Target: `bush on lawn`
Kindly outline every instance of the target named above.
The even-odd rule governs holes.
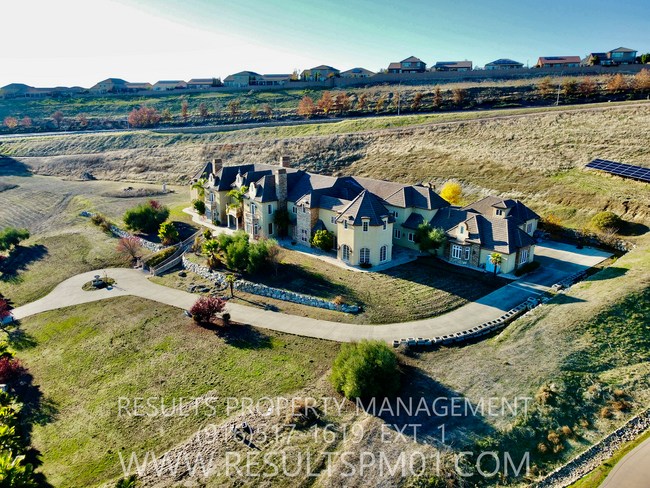
[[[198,200],[198,199],[193,201],[193,208],[196,210],[199,215],[204,215],[205,213],[206,208],[205,203],[203,200]]]
[[[520,267],[514,272],[515,276],[521,276],[536,270],[537,269],[541,266],[541,263],[536,261],[532,261]]]
[[[365,398],[391,396],[397,392],[400,380],[396,356],[392,350],[384,342],[363,340],[359,343],[349,343],[343,344],[339,353],[334,361],[332,372],[329,379],[335,389],[349,398]]]
[[[158,236],[161,240],[164,245],[170,245],[179,241],[179,235],[177,230],[172,222],[165,222],[160,225]]]
[[[154,267],[163,262],[177,251],[177,247],[169,247],[153,255],[147,259],[145,264],[150,267]]]
[[[199,323],[208,323],[213,322],[217,315],[225,310],[226,305],[226,301],[220,298],[213,296],[200,296],[189,311],[192,315],[193,320]]]
[[[18,229],[13,227],[5,227],[0,233],[0,251],[5,251],[10,250],[14,247],[18,246],[19,242],[27,239],[31,236],[27,228]]]
[[[169,216],[169,211],[167,207],[163,206],[155,200],[150,200],[148,203],[139,205],[137,207],[127,210],[123,219],[127,227],[132,230],[148,233],[152,233],[157,231],[162,223],[166,221]]]
[[[19,359],[15,359],[8,356],[3,356],[5,357],[0,358],[0,383],[6,384],[13,381],[17,379],[21,376],[27,371],[22,365]]]
[[[621,222],[622,224],[620,217],[614,213],[609,211],[605,211],[597,214],[591,220],[591,224],[597,229],[602,231],[602,230],[614,228],[620,228]]]
[[[226,247],[222,247],[225,249],[227,266],[231,269],[237,269],[241,270],[246,269],[249,263],[249,240],[248,235],[244,232],[238,232],[233,237],[232,241],[228,243]]]
[[[367,262],[363,262],[365,263],[360,263],[359,266],[363,269],[370,269],[372,266],[372,264]]]

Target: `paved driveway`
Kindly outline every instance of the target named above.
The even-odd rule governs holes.
[[[618,462],[600,486],[600,488],[650,488],[650,477],[648,476],[650,463],[650,439],[647,439],[624,457]]]
[[[233,320],[264,328],[300,335],[344,342],[357,341],[365,338],[389,341],[402,338],[415,337],[427,338],[460,332],[497,318],[529,298],[540,294],[553,284],[578,271],[595,265],[607,258],[610,254],[590,249],[577,250],[571,246],[554,243],[547,243],[537,246],[536,254],[545,265],[524,279],[508,285],[476,301],[441,316],[418,321],[380,325],[360,325],[325,321],[285,314],[229,303],[228,308]],[[188,310],[196,300],[198,295],[152,283],[142,271],[121,268],[83,273],[64,281],[44,298],[15,309],[14,316],[19,319],[41,312],[112,297],[134,295]],[[96,274],[103,275],[104,271],[118,282],[113,288],[86,292],[80,288]]]

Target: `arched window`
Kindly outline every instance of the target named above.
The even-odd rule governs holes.
[[[360,251],[360,261],[359,259],[360,264],[363,263],[370,263],[370,249],[368,248],[362,248]]]
[[[341,252],[342,256],[342,260],[348,262],[349,260],[350,253],[350,249],[349,246],[343,244]]]
[[[385,262],[387,259],[387,246],[385,245],[380,248],[380,262]]]

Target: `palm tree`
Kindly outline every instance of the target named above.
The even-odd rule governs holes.
[[[232,198],[235,202],[230,205],[229,204],[229,208],[239,208],[243,214],[243,207],[244,203],[245,195],[248,190],[248,186],[243,186],[239,189],[234,189],[228,192],[228,196]],[[238,228],[238,222],[237,225]]]
[[[230,287],[231,297],[234,297],[234,284],[236,280],[234,276],[235,275],[230,274],[226,276],[226,282],[229,286]]]
[[[498,253],[493,253],[489,255],[490,264],[491,263],[494,267],[494,277],[496,277],[498,267],[500,267],[502,263],[502,255]]]
[[[214,269],[220,261],[218,255],[220,249],[219,242],[215,239],[209,239],[204,242],[202,248],[203,253],[208,255],[208,266],[212,269]]]
[[[205,190],[204,186],[206,182],[206,179],[202,178],[195,183],[191,186],[191,189],[197,189],[199,192],[199,196],[200,198],[204,198],[205,194]]]

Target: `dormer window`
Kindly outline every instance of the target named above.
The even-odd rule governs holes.
[[[346,220],[343,221],[344,225],[344,229],[348,229],[348,221]]]
[[[459,229],[459,232],[461,235],[464,234],[464,227],[462,224]]]
[[[500,209],[496,209],[495,211],[495,215],[498,216],[502,216],[504,215],[504,211]]]
[[[300,207],[302,208],[302,213],[305,214],[306,212],[306,207],[304,204]]]
[[[255,189],[255,184],[253,183],[252,182],[249,188],[249,193],[251,196],[255,196],[256,192]]]
[[[369,230],[369,222],[364,220],[362,223],[362,231],[364,232],[368,232]]]
[[[386,231],[387,229],[388,220],[385,217],[383,220],[383,231]]]

